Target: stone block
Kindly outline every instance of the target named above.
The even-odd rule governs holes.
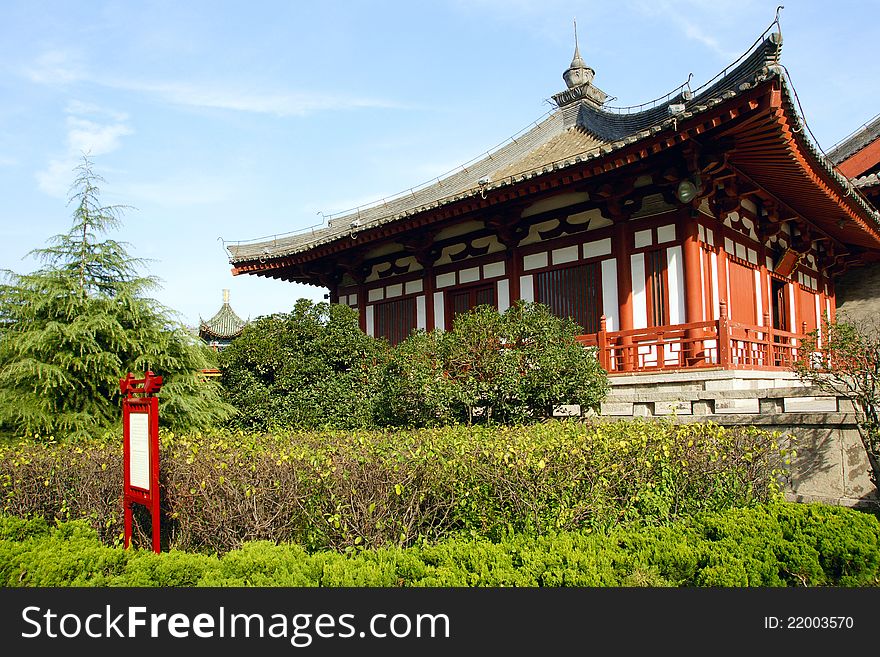
[[[668,415],[672,414],[681,415],[688,415],[692,414],[692,403],[688,401],[658,401],[654,403],[654,415]]]
[[[789,413],[837,412],[837,397],[804,396],[796,397],[784,397],[784,412]]]
[[[601,402],[600,415],[619,416],[630,416],[634,415],[634,404],[626,402]]]
[[[716,414],[744,414],[759,413],[760,409],[759,398],[729,398],[727,399],[716,399],[714,405],[714,410]]]
[[[552,413],[553,417],[579,417],[581,414],[581,406],[577,404],[563,404],[553,406]]]

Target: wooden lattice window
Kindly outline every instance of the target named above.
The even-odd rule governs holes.
[[[447,326],[451,327],[455,317],[459,314],[465,313],[477,306],[482,305],[488,305],[497,308],[496,285],[494,283],[487,285],[483,285],[447,292]]]
[[[417,325],[416,312],[416,297],[410,297],[401,299],[382,302],[375,305],[375,316],[376,336],[386,338],[391,345],[395,345],[407,338]]]
[[[658,249],[645,252],[646,268],[647,311],[649,326],[666,326],[669,322],[669,304],[666,249]]]
[[[580,326],[587,333],[598,333],[602,306],[601,291],[601,270],[599,261],[585,264],[542,272],[535,275],[535,300],[548,306],[555,315],[562,318],[570,318]]]

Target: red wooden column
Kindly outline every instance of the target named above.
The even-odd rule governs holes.
[[[519,247],[508,248],[507,266],[509,282],[509,302],[511,305],[516,301],[521,299],[521,281],[520,281],[522,270],[522,256]]]
[[[360,329],[365,333],[367,332],[366,321],[366,289],[363,282],[359,280],[357,287],[357,302],[359,325]]]
[[[628,331],[633,329],[633,306],[632,275],[630,255],[631,231],[626,217],[620,217],[615,221],[613,229],[613,252],[615,257],[617,272],[618,307],[619,315],[619,331]],[[622,355],[620,366],[621,370],[631,370],[633,359],[631,351],[631,337],[621,337]]]
[[[521,299],[520,278],[522,271],[522,257],[518,244],[528,231],[518,224],[521,210],[516,210],[489,220],[485,225],[495,230],[499,241],[504,245],[506,250],[505,259],[505,271],[509,283],[508,287],[509,301],[510,305]]]
[[[702,272],[697,222],[691,215],[691,209],[689,206],[682,209],[679,219],[679,232],[682,242],[684,283],[685,305],[685,323],[701,322],[703,318],[702,305],[703,298],[701,276]],[[689,363],[694,364],[697,359],[703,356],[702,344],[697,342],[690,342],[686,355]],[[696,339],[702,335],[702,331],[692,329],[688,331],[688,339]]]
[[[426,331],[429,332],[435,329],[434,304],[435,280],[434,269],[432,263],[425,266],[423,265],[424,274],[423,281],[423,292],[425,300],[425,315]]]

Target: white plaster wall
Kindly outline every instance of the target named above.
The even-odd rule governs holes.
[[[717,254],[713,252],[711,255],[711,272],[712,280],[713,302],[713,319],[718,320],[720,316],[719,279],[717,258]]]
[[[526,275],[520,277],[520,296],[523,301],[528,302],[534,302],[534,292],[533,275]]]
[[[434,317],[434,325],[436,329],[445,330],[444,294],[441,290],[433,293]]]
[[[420,295],[416,298],[417,328],[423,330],[427,330],[426,309],[425,295]]]
[[[754,270],[754,275],[756,295],[756,303],[757,307],[756,311],[757,317],[757,326],[763,326],[763,292],[761,282],[761,274],[759,270]]]
[[[504,261],[499,261],[501,262],[490,263],[483,266],[483,272],[484,278],[491,278],[505,275],[505,265]]]
[[[510,307],[509,282],[507,279],[502,279],[497,282],[497,300],[499,312],[503,312]]]
[[[616,259],[612,258],[601,262],[602,291],[603,303],[603,313],[606,317],[606,327],[608,331],[616,331],[620,325],[618,300]]]
[[[366,305],[366,330],[367,334],[371,336],[375,336],[374,323],[374,309],[373,305]]]
[[[560,248],[552,250],[552,261],[554,265],[563,264],[568,262],[572,262],[577,260],[579,256],[579,249],[578,244],[566,247]]]
[[[669,301],[670,315],[669,320],[671,324],[678,324],[685,323],[685,295],[681,246],[676,246],[667,248],[667,277],[669,288]]]
[[[612,247],[610,238],[606,238],[604,239],[590,242],[583,244],[583,254],[584,258],[589,258],[598,257],[611,254]]]
[[[548,256],[547,252],[539,252],[534,254],[526,255],[523,258],[523,269],[526,270],[541,268],[548,266]]]
[[[632,293],[633,295],[633,328],[647,328],[647,298],[644,254],[635,254],[630,256],[631,260]]]
[[[706,263],[709,256],[710,255],[700,248],[699,254],[700,252],[701,291],[702,309],[701,316],[701,320],[706,321],[709,319],[708,314],[712,310],[705,306],[705,302],[707,290],[707,286],[711,285],[711,280],[707,281],[705,276],[703,274],[706,269]]]
[[[459,283],[465,283],[479,281],[480,279],[480,267],[472,267],[474,268],[461,269],[458,273],[459,279]]]
[[[726,288],[727,300],[728,300],[727,317],[730,318],[731,314],[730,302],[731,298],[730,284],[729,267],[726,267],[724,272],[725,278],[724,284]]]

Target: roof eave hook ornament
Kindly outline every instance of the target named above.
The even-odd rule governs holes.
[[[774,22],[777,28],[777,32],[775,36],[775,41],[777,48],[774,57],[775,64],[779,65],[779,47],[783,42],[780,18],[781,11],[784,9],[784,5],[778,5],[776,11],[776,16]]]

